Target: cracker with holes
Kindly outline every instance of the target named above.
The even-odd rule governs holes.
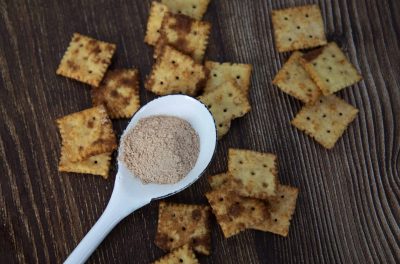
[[[247,94],[249,90],[250,86],[250,82],[252,69],[252,65],[250,64],[228,63],[230,62],[221,63],[213,61],[206,61],[205,66],[209,72],[209,77],[207,81],[206,85],[204,89],[204,93],[208,93],[211,92],[217,88],[222,84],[228,82],[232,82],[236,84],[241,90]]]
[[[161,3],[154,1],[153,1],[151,5],[149,17],[148,19],[146,33],[144,41],[148,44],[154,46],[155,46],[160,36],[161,25],[165,14],[168,12],[168,7]]]
[[[288,234],[291,220],[295,210],[298,194],[298,190],[297,188],[285,185],[277,185],[276,196],[268,198],[266,201],[267,206],[270,216],[264,221],[251,225],[250,228],[263,231],[270,232],[286,237]]]
[[[312,51],[304,55],[300,61],[313,80],[321,90],[324,95],[332,94],[342,89],[352,85],[360,81],[362,77],[355,68],[348,60],[344,53],[340,49],[335,42],[330,42],[329,44],[321,48]]]
[[[130,118],[140,107],[139,90],[139,72],[135,69],[119,69],[117,70],[111,70],[107,72],[99,87],[93,87],[91,91],[92,101],[94,106],[104,105],[106,108],[110,118]]]
[[[296,7],[272,11],[272,20],[276,46],[279,52],[284,52],[315,47],[327,44],[327,42],[324,30],[324,26],[320,8],[316,5],[307,5]]]
[[[102,79],[107,69],[111,62],[111,59],[116,49],[116,45],[97,40],[77,33],[74,33],[68,48],[61,61],[56,73],[65,77],[71,78],[91,85],[97,87]]]
[[[213,212],[222,230],[225,237],[227,238],[237,234],[247,228],[261,222],[265,221],[269,216],[268,211],[264,203],[260,200],[238,196],[234,189],[225,187],[223,184],[222,186],[211,191],[205,194],[211,206]]]
[[[228,160],[228,169],[233,177],[240,184],[236,187],[238,194],[243,196],[264,199],[275,195],[276,187],[278,183],[277,174],[277,158],[275,154],[257,152],[249,150],[237,149],[229,149]]]
[[[277,86],[284,92],[300,100],[305,103],[314,103],[320,96],[321,92],[317,85],[313,81],[309,75],[305,70],[301,64],[300,60],[303,54],[301,52],[295,51],[274,78],[273,83]]]
[[[210,208],[207,206],[183,204],[175,204],[160,202],[159,207],[158,225],[156,238],[154,243],[163,250],[170,251],[183,245],[188,244],[197,252],[202,254],[209,255],[211,250],[210,223]]]
[[[116,149],[117,145],[116,141],[116,137],[113,131],[111,121],[108,116],[106,110],[103,106],[98,106],[65,116],[56,120],[59,128],[62,139],[62,148],[61,155],[71,162],[76,162],[85,160],[92,156],[107,152],[111,152]]]
[[[211,28],[211,23],[203,21],[198,21],[184,15],[168,13],[164,17],[161,28],[160,36],[157,42],[154,52],[154,58],[157,58],[165,45],[169,45],[179,51],[192,57],[197,62],[201,63],[206,49]]]
[[[213,91],[209,93],[203,95],[198,98],[203,103],[208,107],[214,118],[216,123],[218,135],[219,139],[228,132],[230,125],[231,121],[234,119],[242,116],[249,112],[251,108],[246,94],[232,82],[226,82]]]
[[[188,245],[185,245],[181,247],[176,249],[170,253],[166,255],[160,259],[154,262],[154,264],[176,264],[180,263],[189,264],[198,264],[199,262],[196,257],[193,251]]]
[[[110,166],[111,153],[103,153],[98,155],[92,156],[85,160],[76,162],[72,162],[67,159],[65,155],[61,155],[58,169],[62,172],[84,173],[87,174],[99,175],[106,179],[108,178],[108,174]]]
[[[331,149],[344,132],[350,123],[356,118],[358,111],[356,108],[334,95],[330,95],[325,97],[321,97],[314,105],[305,105],[291,122],[295,127],[303,131],[327,149]]]
[[[210,0],[161,0],[162,3],[167,6],[172,13],[179,14],[183,14],[197,20],[201,20],[207,9]]]
[[[162,53],[157,59],[149,76],[145,84],[146,89],[158,95],[164,95],[178,93],[187,94],[192,96],[197,94],[200,88],[202,88],[207,77],[206,71],[204,67],[194,61],[191,57],[176,50],[169,46],[165,46]]]
[[[216,175],[210,176],[207,178],[208,182],[213,190],[225,184],[227,184],[230,179],[231,175],[227,172],[223,173],[217,174]]]

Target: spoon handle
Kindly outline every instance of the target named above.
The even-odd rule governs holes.
[[[113,193],[109,202],[105,210],[94,226],[90,230],[73,251],[65,261],[64,264],[69,264],[84,263],[112,229],[124,218],[131,213],[136,210],[142,207],[150,202],[150,200],[141,200],[140,198],[133,203],[135,204],[130,203],[130,204],[127,208],[126,204],[126,200],[123,194],[122,196],[118,190],[118,182],[117,180]]]

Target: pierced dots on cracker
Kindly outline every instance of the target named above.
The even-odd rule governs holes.
[[[277,86],[284,92],[300,100],[305,103],[314,103],[320,96],[321,92],[317,85],[313,81],[309,75],[305,70],[301,64],[300,60],[303,54],[301,52],[295,51],[274,78],[273,83]]]
[[[82,161],[74,162],[69,161],[65,155],[61,155],[59,166],[58,168],[60,172],[66,172],[81,173],[88,174],[99,175],[106,179],[108,178],[109,169],[110,169],[111,152],[107,153],[103,153],[98,155],[92,156],[87,159]]]
[[[276,187],[278,183],[277,174],[277,159],[276,155],[269,153],[263,153],[249,150],[237,149],[229,149],[228,160],[228,170],[236,181],[240,183],[237,187],[237,193],[243,196],[264,199],[275,195]]]
[[[325,34],[323,21],[320,8],[316,5],[306,5],[304,6],[294,7],[278,10],[272,10],[272,20],[276,46],[279,52],[283,52],[309,48],[321,46],[327,43]]]
[[[146,33],[144,41],[148,44],[154,46],[155,46],[160,36],[161,25],[165,14],[168,12],[168,7],[163,4],[159,3],[160,2],[152,1],[148,20],[147,25]]]
[[[335,42],[330,42],[328,45],[312,51],[303,55],[301,62],[313,80],[321,90],[324,95],[332,94],[340,90],[356,83],[362,79],[361,76],[355,68],[348,60],[346,56]]]
[[[204,94],[212,91],[219,87],[222,84],[229,81],[235,83],[241,90],[247,94],[249,90],[250,86],[250,82],[252,69],[252,65],[250,64],[228,63],[230,62],[221,63],[213,61],[206,61],[205,66],[209,72],[209,77],[207,81],[206,85],[204,89]]]
[[[115,44],[108,43],[101,41],[76,33],[74,33],[71,41],[66,51],[56,72],[59,75],[77,80],[91,85],[97,87],[102,79],[107,69],[111,62],[111,60],[116,48]]]
[[[172,13],[177,14],[181,14],[186,15],[197,20],[201,20],[207,9],[210,0],[161,0],[161,2],[169,8]]]
[[[348,126],[357,116],[358,110],[354,107],[338,97],[334,95],[330,95],[325,97],[320,97],[318,101],[313,105],[305,105],[291,122],[293,126],[304,132],[314,139],[323,146],[328,149],[332,149],[339,138],[340,138]]]
[[[154,264],[181,264],[179,263],[188,264],[198,264],[199,262],[194,253],[192,249],[187,244],[177,249],[176,249],[153,263]]]
[[[198,21],[184,15],[168,13],[164,15],[159,38],[154,51],[154,58],[157,58],[165,45],[169,45],[179,51],[192,57],[197,62],[201,63],[206,49],[211,28],[211,23],[203,21]]]
[[[56,120],[59,128],[62,140],[62,144],[61,155],[65,157],[68,161],[73,162],[83,161],[92,156],[107,152],[111,152],[116,149],[117,146],[116,137],[113,131],[111,121],[108,116],[106,110],[103,106],[98,106],[65,116]]]
[[[158,95],[164,95],[178,93],[192,95],[196,95],[203,86],[207,76],[205,68],[201,65],[195,62],[191,57],[176,50],[169,46],[165,46],[161,54],[157,59],[145,84],[146,89]]]
[[[159,211],[157,232],[155,242],[157,246],[166,251],[170,251],[183,245],[188,244],[197,252],[202,254],[209,255],[211,248],[210,223],[210,210],[209,206],[184,204],[175,204],[163,202],[160,202],[159,207]]]
[[[116,70],[111,70],[107,72],[99,87],[92,87],[91,93],[93,106],[104,105],[110,118],[130,118],[140,107],[139,90],[139,72],[135,69],[118,69]]]

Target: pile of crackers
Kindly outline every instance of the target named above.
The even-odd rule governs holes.
[[[210,223],[211,212],[213,213],[226,239],[247,229],[251,229],[269,232],[286,237],[289,231],[290,221],[295,210],[298,193],[298,188],[281,184],[278,179],[277,156],[271,153],[264,153],[241,149],[229,149],[228,166],[228,171],[208,178],[212,190],[205,194],[210,206],[204,205],[178,204],[160,202],[157,233],[155,241],[156,245],[162,249],[171,252],[156,263],[179,263],[180,258],[186,263],[197,263],[195,253],[209,255],[211,250]]]
[[[282,91],[302,101],[305,105],[290,123],[310,136],[327,149],[331,149],[356,116],[359,110],[333,94],[360,81],[362,77],[335,42],[327,42],[320,8],[315,4],[278,10],[273,10],[272,17],[276,46],[279,52],[294,51],[282,68],[277,74],[273,81]],[[297,50],[315,48],[319,48],[304,53]]]

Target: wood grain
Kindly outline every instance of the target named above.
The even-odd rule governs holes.
[[[289,237],[283,238],[270,234],[253,231],[247,231],[228,240],[224,239],[217,224],[213,225],[213,254],[209,257],[200,257],[201,263],[400,263],[400,44],[400,1],[391,0],[333,0],[329,1],[287,0],[213,0],[205,17],[213,25],[207,57],[214,60],[252,63],[254,67],[250,97],[253,108],[250,114],[233,122],[231,131],[219,144],[215,159],[206,175],[226,170],[226,157],[228,146],[275,152],[279,158],[281,182],[297,186],[301,190]],[[0,263],[58,263],[63,261],[98,218],[111,195],[116,169],[113,165],[110,179],[106,181],[99,177],[61,173],[56,170],[60,151],[60,140],[54,120],[58,117],[90,107],[91,103],[88,86],[56,75],[55,71],[74,31],[118,44],[112,68],[136,66],[140,69],[142,81],[150,71],[152,63],[152,49],[143,42],[150,1],[104,0],[60,1],[30,0],[0,1],[0,205]],[[272,9],[286,7],[317,2],[321,7],[329,39],[337,41],[362,74],[364,81],[339,93],[342,98],[359,108],[361,112],[332,151],[327,151],[300,132],[290,126],[289,122],[302,106],[298,101],[284,94],[271,84],[273,77],[290,54],[279,54],[274,47],[270,17]],[[148,263],[165,254],[154,245],[157,215],[156,201],[123,220],[104,241],[90,259],[89,263]],[[203,193],[209,188],[204,178],[187,190],[167,200],[176,202],[207,203]],[[114,121],[114,128],[119,136],[127,124],[126,120]],[[141,87],[141,102],[146,102],[155,97]]]

